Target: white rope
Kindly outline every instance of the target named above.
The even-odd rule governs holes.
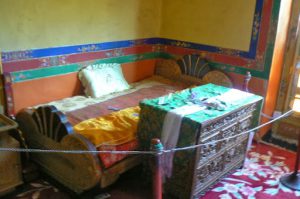
[[[98,153],[122,154],[126,154],[137,155],[142,154],[151,155],[155,155],[163,153],[171,153],[179,151],[189,150],[194,149],[199,147],[213,144],[227,140],[229,140],[237,137],[254,131],[272,123],[282,118],[287,116],[293,112],[293,110],[290,110],[280,116],[277,117],[265,123],[246,131],[229,137],[204,143],[185,147],[175,148],[167,150],[157,151],[105,151],[97,151],[77,150],[53,150],[49,149],[45,150],[41,149],[30,149],[10,148],[0,148],[0,152],[3,151],[20,152],[41,153],[59,153],[76,154],[80,154],[95,153],[100,154]]]
[[[208,142],[204,143],[206,144],[201,144],[195,145],[184,147],[171,149],[169,150],[164,150],[164,152],[171,152],[185,150],[193,149],[198,147],[208,145],[227,140],[232,139],[237,137],[254,131],[272,123],[282,118],[287,116],[293,112],[293,110],[290,110],[278,117],[277,117],[270,121],[253,128],[244,132],[234,135],[230,137],[221,139]]]
[[[268,119],[275,119],[275,117],[270,116],[262,112],[260,113],[262,117],[264,117]]]
[[[0,151],[5,151],[20,152],[24,152],[43,153],[61,153],[76,154],[80,154],[95,153],[99,154],[100,153],[121,154],[130,154],[134,155],[141,154],[157,154],[157,152],[155,151],[113,151],[109,150],[105,151],[82,150],[63,150],[41,149],[29,149],[11,148],[0,148]]]

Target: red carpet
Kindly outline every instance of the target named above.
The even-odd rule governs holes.
[[[279,183],[279,178],[284,174],[290,172],[290,168],[294,168],[295,157],[295,153],[290,152],[279,148],[270,146],[263,144],[255,144],[249,153],[243,169],[238,170],[231,175],[225,178],[204,195],[201,199],[210,199],[214,198],[227,199],[264,199],[268,198],[277,199],[293,199],[300,198],[300,191],[294,191],[285,187]]]
[[[300,192],[290,190],[279,183],[279,178],[284,174],[290,172],[290,168],[293,168],[295,160],[295,153],[290,152],[279,148],[262,144],[254,144],[248,155],[244,168],[236,171],[222,180],[203,196],[202,195],[201,199],[253,199],[264,199],[268,198],[281,199],[292,199],[300,198]],[[151,198],[150,194],[151,188],[147,187],[141,187],[142,177],[142,175],[130,174],[122,178],[110,188],[104,191],[111,195],[110,199],[114,199],[118,198],[123,199],[140,199]],[[46,199],[55,198],[60,199],[73,198],[73,197],[61,191],[44,181],[36,181],[38,182],[31,183],[27,190],[19,194],[16,194],[9,198],[20,199]],[[92,195],[87,198],[94,198]]]

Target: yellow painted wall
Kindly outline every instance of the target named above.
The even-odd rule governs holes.
[[[58,46],[94,43],[99,43],[103,42],[153,37],[159,37],[161,0],[0,0],[0,51],[20,50]]]
[[[186,41],[220,47],[242,50],[248,50],[250,41],[253,17],[255,6],[255,0],[142,0],[0,0],[0,50],[4,51],[19,50],[81,44],[96,43],[132,39],[154,37],[161,37]]]
[[[250,45],[252,25],[255,8],[255,0],[162,0],[162,12],[161,33],[161,37],[180,40],[187,41],[214,46],[248,51]]]
[[[3,114],[4,112],[4,106],[5,102],[4,95],[4,89],[2,77],[0,79],[0,114]],[[2,74],[2,64],[1,55],[1,51],[0,53],[0,74]]]

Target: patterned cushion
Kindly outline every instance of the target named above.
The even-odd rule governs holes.
[[[88,66],[80,71],[79,74],[79,78],[84,88],[84,91],[87,96],[95,97],[99,97],[108,94],[129,89],[130,87],[126,81],[122,73],[122,68],[121,70],[120,64],[112,63],[108,64],[97,64]]]

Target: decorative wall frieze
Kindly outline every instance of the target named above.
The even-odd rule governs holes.
[[[128,40],[104,42],[100,43],[55,47],[17,51],[3,52],[1,57],[3,65],[3,72],[16,72],[20,71],[33,70],[46,67],[52,67],[103,59],[115,58],[113,61],[124,60],[126,56],[133,56],[127,61],[133,61],[145,59],[145,57],[153,59],[162,58],[179,58],[184,55],[189,54],[199,54],[209,60],[213,67],[227,71],[244,75],[247,71],[251,72],[252,76],[258,77],[264,79],[268,79],[270,69],[274,40],[274,35],[276,31],[276,26],[278,14],[279,6],[278,0],[256,0],[255,12],[252,27],[252,32],[250,44],[248,52],[234,49],[223,48],[201,44],[191,42],[165,38],[147,38]],[[146,55],[144,54],[155,53],[156,57]]]

